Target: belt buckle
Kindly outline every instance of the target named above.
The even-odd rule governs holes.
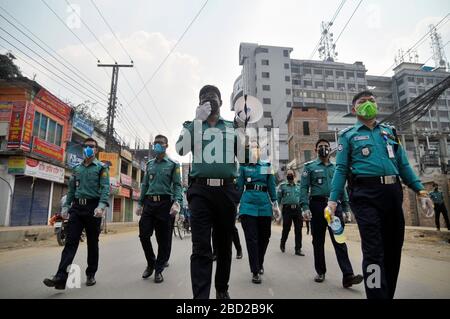
[[[86,205],[87,203],[87,199],[83,198],[79,199],[79,204],[82,205]]]
[[[152,195],[151,198],[152,196],[152,201],[156,202],[160,201],[159,195]]]
[[[297,205],[291,205],[291,209],[296,209],[297,207]]]
[[[221,179],[207,179],[207,185],[209,186],[213,186],[215,187],[224,185],[222,184],[223,180]]]
[[[386,184],[395,184],[396,180],[396,176],[386,176],[384,177],[385,183]]]

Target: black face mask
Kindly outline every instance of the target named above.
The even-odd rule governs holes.
[[[327,147],[319,147],[318,152],[319,157],[322,158],[326,158],[330,153],[330,149]]]
[[[201,104],[208,102],[211,104],[211,114],[218,114],[219,112],[220,106],[216,100],[209,97],[209,96],[205,96],[201,98]]]
[[[292,174],[288,174],[290,175],[287,175],[287,180],[289,181],[293,181],[294,180],[294,176]]]
[[[438,187],[435,187],[434,190],[435,191],[437,192],[438,191]]]

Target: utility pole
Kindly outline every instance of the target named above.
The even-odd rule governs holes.
[[[117,95],[117,89],[119,69],[121,67],[133,67],[133,64],[120,64],[114,63],[116,64],[98,64],[97,67],[112,67],[112,75],[110,95],[109,99],[108,108],[107,120],[106,143],[106,152],[110,152],[113,145],[114,135],[114,120],[116,111]]]

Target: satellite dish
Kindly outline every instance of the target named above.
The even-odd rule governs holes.
[[[245,96],[241,96],[236,102],[234,106],[235,113],[237,118],[244,122],[251,123],[255,123],[261,119],[263,115],[263,108],[261,102],[257,98],[253,96],[247,95],[245,100]],[[245,109],[246,106],[246,111]]]

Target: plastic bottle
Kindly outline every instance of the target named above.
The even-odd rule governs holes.
[[[333,216],[333,218],[331,218],[331,214],[328,207],[325,210],[325,219],[327,220],[328,226],[332,229],[336,242],[340,243],[344,243],[346,240],[346,238],[344,234],[344,229],[340,220],[337,216]]]

